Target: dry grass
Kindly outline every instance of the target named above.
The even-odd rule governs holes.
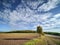
[[[0,35],[0,39],[3,38],[21,38],[30,37],[37,36],[37,33],[1,33]]]

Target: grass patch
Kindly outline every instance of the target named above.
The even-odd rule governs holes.
[[[40,37],[32,40],[31,40],[28,42],[23,45],[46,45],[45,37],[43,36]]]

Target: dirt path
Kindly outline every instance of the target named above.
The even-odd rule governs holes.
[[[60,36],[52,35],[47,34],[44,36],[48,36],[51,37],[60,39]]]
[[[59,44],[57,44],[58,42],[57,41],[59,41],[60,42],[59,40],[60,40],[60,36],[55,36],[55,35],[46,35],[46,41],[47,41],[47,45],[59,45]],[[54,40],[56,40],[54,41]],[[56,41],[56,42],[55,41]]]
[[[46,37],[47,45],[57,45],[57,44],[53,42],[50,38],[47,37],[47,39]]]

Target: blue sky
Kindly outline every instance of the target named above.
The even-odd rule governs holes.
[[[32,30],[36,30],[36,27],[40,25],[41,26],[43,27],[43,31],[49,31],[56,32],[60,32],[60,0],[0,0],[0,31],[6,31],[19,30],[29,30],[27,29]]]

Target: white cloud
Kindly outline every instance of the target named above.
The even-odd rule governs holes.
[[[45,1],[43,0],[33,0],[35,1],[29,0],[26,1],[24,0],[21,1],[26,5],[29,5],[26,7],[29,7],[33,9],[37,9],[37,6],[43,3]]]
[[[6,10],[4,10],[4,12],[2,12],[3,14],[1,15],[2,17],[5,20],[5,23],[7,23],[6,20],[8,21],[8,23],[10,26],[16,27],[17,26],[18,27],[24,26],[28,28],[28,26],[31,24],[31,25],[33,25],[34,28],[34,25],[43,25],[39,23],[42,23],[42,21],[46,21],[51,16],[51,13],[45,13],[45,14],[36,14],[32,11],[28,9],[25,11],[25,9],[22,9],[20,8],[13,11],[12,13],[10,10],[7,9]],[[18,8],[18,7],[17,7]],[[4,16],[3,16],[4,15]]]
[[[48,11],[52,9],[57,7],[57,3],[58,5],[60,1],[58,0],[48,0],[48,2],[43,4],[43,5],[38,8],[38,11],[41,11],[39,10],[44,11]]]
[[[60,21],[59,14],[54,15],[52,18],[48,19],[50,20],[45,21],[45,25],[47,23],[49,25],[51,26],[44,25],[47,26],[47,28],[50,27],[51,28],[58,27],[59,24],[60,26]]]
[[[60,17],[60,14],[57,14],[53,17],[57,18]]]
[[[41,25],[44,29],[50,29],[50,28],[54,28],[57,25],[60,24],[60,19],[58,19],[60,17],[60,14],[57,14],[52,17],[51,17],[53,14],[49,12],[48,13],[38,14],[34,10],[30,10],[28,7],[25,7],[23,5],[19,5],[16,7],[16,10],[13,10],[12,13],[11,10],[8,9],[6,9],[3,12],[0,12],[0,18],[1,20],[0,20],[0,23],[2,23],[2,24],[5,23],[5,24],[9,24],[10,26],[12,26],[12,27],[18,27],[18,28],[21,28],[24,27],[25,29],[28,29],[31,24],[33,26],[30,28],[35,29],[37,25]],[[58,3],[57,0],[49,0],[49,2],[48,3],[44,3],[39,9],[46,11],[50,10],[50,9],[55,8],[57,3]],[[37,5],[37,1],[35,5],[32,6],[35,7],[35,5]],[[35,3],[35,2],[34,2]],[[31,4],[32,5],[32,4]],[[45,6],[46,6],[46,7]],[[45,7],[45,8],[44,8]],[[49,19],[50,18],[50,19]]]

